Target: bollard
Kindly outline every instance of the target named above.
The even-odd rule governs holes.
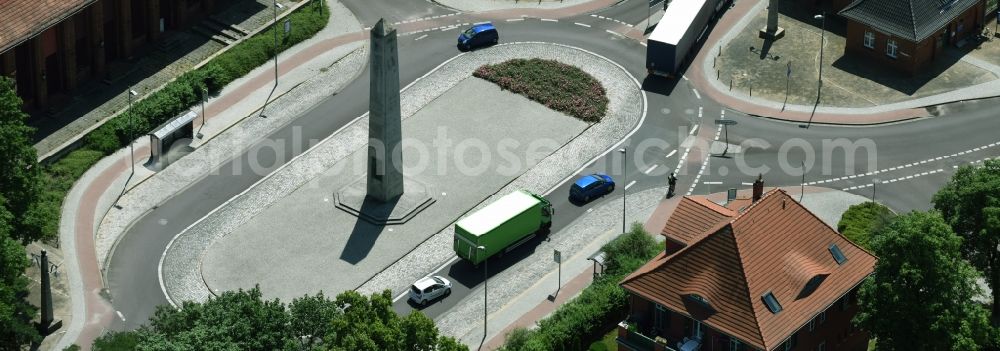
[[[729,87],[730,92],[731,91],[733,86],[733,80],[731,79]]]
[[[719,70],[717,70],[717,79],[721,79],[721,71]]]

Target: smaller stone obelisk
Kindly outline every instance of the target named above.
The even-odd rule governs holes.
[[[402,195],[404,191],[404,177],[402,172],[401,117],[397,37],[396,30],[382,18],[371,28],[369,132],[367,192],[368,197],[381,202],[387,202]]]
[[[52,295],[50,279],[50,267],[46,250],[42,250],[40,260],[39,259],[41,278],[41,317],[37,327],[39,334],[45,336],[49,335],[55,330],[59,329],[63,322],[54,320]]]
[[[780,39],[784,34],[784,29],[778,26],[778,18],[779,0],[769,0],[768,7],[768,13],[766,27],[760,30],[759,35],[760,38],[774,40]]]

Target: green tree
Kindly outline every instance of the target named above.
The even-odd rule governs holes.
[[[402,318],[393,311],[390,291],[366,297],[352,291],[342,293],[333,301],[320,294],[295,299],[287,307],[278,300],[263,300],[259,287],[246,291],[226,292],[203,303],[185,302],[180,310],[160,305],[148,325],[133,331],[109,334],[95,340],[94,351],[136,350],[145,351],[201,350],[374,350],[382,351],[409,350],[467,351],[467,347],[452,338],[440,336],[432,321],[418,312]]]
[[[962,253],[965,258],[984,274],[991,289],[995,292],[1000,288],[1000,160],[989,160],[979,167],[963,166],[954,174],[950,182],[933,196],[934,207],[938,210],[957,235],[963,237]],[[994,326],[1000,325],[1000,294],[993,293],[992,318]]]
[[[978,350],[987,340],[991,331],[986,310],[971,299],[982,292],[975,282],[978,272],[966,261],[962,259],[960,248],[963,240],[955,234],[938,213],[913,212],[898,217],[875,235],[871,242],[874,252],[879,258],[872,276],[863,283],[859,295],[861,310],[855,320],[876,337],[878,349],[883,351],[960,350]]]
[[[850,206],[847,211],[843,214],[838,224],[837,229],[841,234],[856,244],[866,249],[871,250],[870,239],[872,234],[891,220],[894,215],[888,208],[880,204],[873,202],[863,202],[863,203]]]
[[[7,207],[15,219],[10,223],[13,227],[9,236],[25,243],[38,239],[42,236],[39,225],[33,220],[34,216],[30,214],[38,199],[40,166],[38,168],[36,152],[32,144],[33,129],[24,124],[28,116],[22,110],[22,101],[16,94],[14,82],[6,77],[0,77],[0,156],[0,194],[7,199]]]
[[[344,312],[335,319],[325,339],[331,344],[329,349],[340,350],[366,350],[370,351],[387,350],[467,350],[467,348],[452,338],[441,336],[432,321],[419,312],[414,312],[404,318],[400,318],[393,310],[391,291],[386,291],[366,297],[354,291],[347,291],[337,296],[334,303]]]
[[[263,351],[281,349],[292,334],[289,328],[289,317],[285,310],[285,306],[277,300],[268,301],[263,299],[259,287],[247,290],[227,291],[203,303],[184,302],[179,310],[168,306],[159,306],[150,321],[150,325],[157,336],[162,336],[166,341],[164,347],[180,349],[191,348],[246,350],[259,350]],[[158,338],[143,338],[142,347],[151,344],[146,342]]]
[[[9,236],[13,228],[13,216],[5,207],[5,200],[0,194],[0,350],[17,350],[41,339],[31,321],[37,310],[25,300],[28,293],[28,280],[24,273],[30,263],[24,248],[21,244]]]
[[[621,275],[628,274],[644,264],[663,249],[648,232],[646,232],[641,223],[633,223],[629,231],[621,236],[605,245],[602,250],[605,254],[605,273],[612,275]]]
[[[92,349],[94,351],[129,351],[134,350],[137,348],[140,338],[140,331],[135,330],[131,331],[112,332],[101,336],[94,341]]]
[[[324,335],[334,319],[340,315],[340,311],[339,307],[326,297],[321,292],[313,296],[305,296],[294,299],[289,306],[290,322],[290,329],[300,337],[299,343],[293,343],[304,349],[312,349],[316,344]]]

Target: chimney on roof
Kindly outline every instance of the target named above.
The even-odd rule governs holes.
[[[758,201],[762,198],[764,186],[762,178],[762,174],[759,174],[758,178],[754,181],[752,191],[752,202],[754,203]]]

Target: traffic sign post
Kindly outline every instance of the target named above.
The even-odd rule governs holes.
[[[549,296],[549,301],[554,301],[556,297],[561,289],[561,252],[558,250],[553,250],[553,257],[554,261],[558,264],[558,272],[557,289],[555,293]]]
[[[735,125],[738,123],[734,120],[718,119],[714,121],[716,125],[722,125],[724,130],[725,138],[725,147],[722,153],[722,157],[726,155],[728,151],[728,125]]]
[[[792,69],[791,62],[790,60],[787,64],[786,73],[786,91],[785,98],[783,103],[782,110],[783,112],[786,107],[789,91],[789,86],[790,76],[792,73]]]

